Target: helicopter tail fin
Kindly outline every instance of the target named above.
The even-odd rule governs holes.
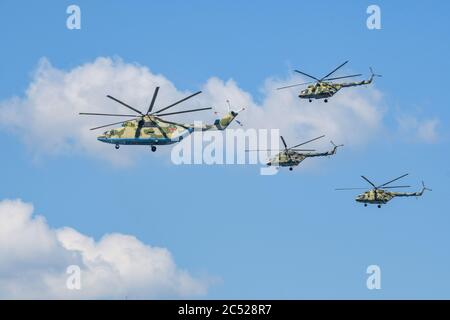
[[[367,79],[367,84],[370,84],[373,80],[374,77],[382,77],[382,75],[374,73],[373,69],[371,68],[373,67],[368,68],[370,69],[371,76],[370,77],[368,81]]]
[[[225,130],[232,122],[238,115],[241,111],[245,110],[245,108],[241,108],[240,110],[234,111],[232,110],[226,113],[222,118],[218,119],[216,119],[214,123],[214,128],[215,126],[216,130]],[[242,124],[236,120],[239,124],[240,125],[242,126]]]
[[[424,182],[422,180],[422,190],[416,195],[421,196],[422,196],[425,190],[430,191],[432,191],[432,189],[426,187]]]
[[[333,148],[330,153],[330,155],[332,155],[336,154],[338,148],[344,146],[343,144],[337,145],[332,141],[329,142],[333,145]]]

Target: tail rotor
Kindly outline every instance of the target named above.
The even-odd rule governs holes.
[[[233,110],[231,106],[230,102],[227,98],[226,102],[227,104],[227,112],[233,114],[233,116],[236,116],[242,111],[246,109],[244,107],[236,110]],[[243,127],[243,123],[240,121],[236,119],[234,120],[239,126]]]
[[[426,187],[424,181],[422,181],[422,188],[423,186],[422,191],[423,194],[423,191],[427,190],[428,191],[432,191],[432,189]]]
[[[344,146],[344,144],[336,145],[331,139],[330,143],[336,148]]]
[[[375,72],[373,71],[372,67],[369,68],[371,74],[370,81],[372,81],[374,77],[382,77],[382,75],[380,74],[373,73]]]
[[[426,187],[424,181],[422,181],[422,190],[416,194],[416,198],[417,200],[419,196],[422,196],[425,190],[428,191],[432,191],[432,189]]]
[[[331,155],[334,155],[339,147],[345,146],[343,144],[337,145],[331,140],[330,142],[333,146],[333,151],[332,149]]]

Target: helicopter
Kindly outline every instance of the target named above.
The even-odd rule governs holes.
[[[288,148],[288,147],[283,136],[280,136],[282,142],[285,148],[281,150],[271,150],[273,149],[261,150],[258,149],[254,150],[246,150],[246,152],[261,151],[281,151],[273,158],[269,160],[266,164],[268,166],[285,167],[289,167],[289,170],[292,171],[294,166],[298,166],[301,162],[307,158],[311,157],[330,156],[335,154],[338,148],[344,145],[336,145],[331,141],[330,141],[333,146],[332,150],[325,152],[314,152],[314,149],[296,149],[299,147],[306,144],[319,139],[326,137],[323,135],[307,141]]]
[[[343,88],[363,85],[367,85],[372,83],[374,77],[380,77],[382,76],[373,72],[372,68],[370,68],[371,75],[369,79],[355,82],[341,83],[334,83],[329,81],[347,78],[357,77],[363,74],[357,74],[345,76],[331,78],[329,77],[342,67],[350,61],[347,60],[325,76],[319,79],[315,77],[303,72],[299,70],[293,70],[298,73],[306,76],[314,80],[306,83],[295,84],[277,88],[277,90],[285,89],[303,85],[309,85],[304,90],[300,91],[298,97],[302,99],[308,99],[311,103],[313,99],[324,99],[324,102],[327,103],[329,98],[336,94],[339,90]]]
[[[374,188],[361,194],[356,197],[355,201],[363,203],[366,208],[368,204],[376,204],[379,209],[383,203],[384,205],[395,197],[411,197],[413,196],[418,197],[422,196],[425,190],[430,191],[432,190],[426,187],[422,180],[422,187],[421,191],[417,192],[392,192],[385,189],[402,188],[407,188],[411,186],[388,186],[389,184],[402,178],[408,175],[408,173],[396,178],[391,180],[383,184],[376,186],[374,183],[364,176],[360,176]],[[365,189],[367,188],[338,188],[334,190],[352,190]]]
[[[134,119],[117,122],[92,128],[89,130],[96,130],[98,129],[121,124],[121,127],[111,129],[98,136],[97,140],[106,143],[114,144],[116,149],[120,149],[120,145],[150,145],[153,152],[156,152],[156,145],[169,145],[179,142],[184,138],[196,130],[206,131],[209,130],[225,130],[244,108],[236,111],[230,110],[220,119],[216,119],[214,123],[198,126],[191,124],[183,124],[170,121],[164,119],[161,117],[178,114],[194,112],[213,109],[209,107],[173,112],[165,112],[170,108],[195,96],[201,93],[201,91],[197,92],[156,111],[153,111],[155,103],[160,87],[156,87],[150,104],[146,113],[144,113],[120,100],[108,95],[107,97],[135,112],[137,114],[115,114],[97,113],[83,112],[78,114],[83,115],[131,117]]]

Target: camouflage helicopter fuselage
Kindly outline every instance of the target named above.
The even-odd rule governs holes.
[[[364,80],[356,82],[342,83],[333,83],[324,81],[315,83],[310,85],[299,93],[299,98],[306,99],[326,99],[331,97],[335,94],[341,89],[346,87],[350,87],[370,84],[373,80],[373,74],[368,80]]]
[[[301,162],[307,158],[311,157],[330,156],[335,154],[337,149],[340,146],[334,146],[332,150],[325,152],[315,153],[317,152],[307,152],[305,153],[292,150],[283,151],[279,153],[267,163],[268,166],[291,167],[298,166]]]
[[[361,194],[356,197],[355,201],[366,204],[379,204],[377,205],[385,204],[391,200],[395,197],[409,197],[413,196],[420,197],[426,189],[424,186],[421,191],[417,192],[392,192],[381,189],[373,189],[365,192]]]
[[[215,121],[214,124],[198,126],[191,124],[181,124],[169,121],[150,115],[146,115],[140,118],[124,122],[121,127],[111,129],[96,138],[101,142],[113,144],[117,146],[122,145],[168,145],[179,142],[195,130],[200,130],[204,131],[211,130],[225,130],[238,114],[237,112],[231,111],[222,118]]]
[[[417,192],[392,192],[385,189],[401,188],[405,188],[410,187],[405,185],[399,186],[392,186],[391,184],[396,181],[408,175],[408,173],[403,175],[377,186],[365,176],[361,175],[364,180],[373,186],[373,188],[355,197],[355,202],[363,203],[365,207],[369,204],[376,204],[380,209],[382,204],[386,204],[391,200],[396,197],[418,197],[422,196],[425,190],[431,191],[431,189],[426,188],[424,183],[422,180],[422,187],[421,191]],[[353,190],[360,189],[362,188],[338,188],[335,190]]]

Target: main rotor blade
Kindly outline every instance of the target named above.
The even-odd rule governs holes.
[[[117,116],[132,117],[136,117],[136,115],[122,114],[113,114],[97,113],[87,113],[81,112],[83,113],[79,113],[79,115],[91,115],[108,116]]]
[[[157,120],[158,118],[158,121],[165,123],[171,124],[176,126],[180,126],[186,129],[188,129],[188,127],[182,124],[174,122],[169,121],[158,117],[154,116]]]
[[[371,181],[364,176],[361,175],[361,177],[365,180],[375,188],[377,188]]]
[[[157,121],[153,120],[150,117],[150,120],[159,130],[163,136],[167,139],[168,137],[166,133],[161,127],[158,123]]]
[[[381,187],[385,186],[404,177],[408,175],[408,174],[409,173],[405,174],[388,182],[385,183],[379,186],[378,188]]]
[[[94,130],[110,126],[114,126],[113,125],[125,123],[125,122],[140,119],[138,118],[134,118],[136,119],[131,119],[123,121],[110,124],[97,127],[93,128],[89,129],[91,130]]]
[[[293,70],[296,72],[306,76],[320,82],[322,80],[317,79],[317,78],[303,72],[298,70]]]
[[[367,188],[336,188],[335,190],[341,191],[342,190],[367,190]]]
[[[290,148],[289,150],[295,151],[297,152],[301,151],[299,152],[305,151],[310,152],[317,151],[314,149],[294,149]]]
[[[157,114],[174,106],[195,96],[201,93],[203,91],[199,91],[195,93],[174,103],[170,105],[155,112],[153,113],[156,114]]]
[[[148,115],[151,112],[154,106],[155,101],[159,90],[160,88],[161,87],[156,87],[150,104],[147,113]]]
[[[398,188],[408,188],[412,186],[385,186],[387,187],[383,187],[383,189]]]
[[[363,75],[361,74],[353,74],[355,75],[344,76],[332,78],[326,78],[323,80],[328,81],[340,79],[355,77]]]
[[[145,115],[142,112],[121,101],[109,95],[107,95],[107,97],[115,101],[132,110],[136,112],[141,115]]]
[[[280,137],[285,148],[286,151],[287,149],[287,145],[283,137],[284,136],[280,136]]]
[[[307,141],[294,146],[288,149],[292,149],[300,146],[311,142],[319,139],[325,137],[325,135],[323,135],[318,137],[317,137],[313,139]]]
[[[184,113],[195,112],[199,111],[208,110],[212,109],[212,107],[208,107],[206,108],[202,108],[187,110],[175,112],[168,113],[162,114],[157,114],[157,117],[171,115]]]
[[[304,85],[313,83],[315,82],[310,81],[312,82],[307,82],[298,84],[290,85],[276,88],[276,90],[278,90],[294,87]]]
[[[348,60],[346,61],[337,67],[332,71],[321,79],[318,81],[321,81],[328,77],[334,73],[339,69],[349,62]]]

